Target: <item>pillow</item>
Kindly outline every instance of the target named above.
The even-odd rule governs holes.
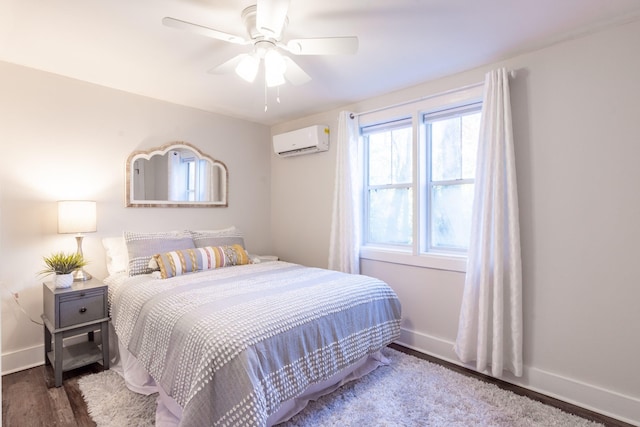
[[[154,254],[162,253],[174,250],[178,250],[194,248],[194,243],[189,231],[151,232],[130,232],[124,231],[124,239],[126,243],[129,261],[128,266],[129,276],[152,273],[153,269],[149,268],[149,262]]]
[[[240,244],[232,245],[178,250],[154,255],[153,260],[157,264],[161,274],[161,278],[168,278],[197,271],[206,270],[236,265],[242,265],[251,263],[249,256]]]
[[[103,246],[106,254],[106,264],[109,275],[115,275],[122,272],[126,272],[128,268],[128,255],[126,242],[122,236],[117,237],[106,237],[102,239]]]
[[[245,248],[243,234],[234,226],[219,230],[204,230],[190,231],[193,240],[196,247],[200,248],[214,246],[212,247],[221,246],[228,246],[237,244]]]

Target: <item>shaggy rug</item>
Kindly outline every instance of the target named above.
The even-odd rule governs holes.
[[[496,386],[462,375],[440,366],[388,348],[382,351],[391,361],[390,365],[381,367],[362,379],[348,383],[333,393],[310,403],[303,411],[281,426],[287,427],[348,426],[356,427],[365,426],[502,426],[507,427],[552,426],[593,427],[602,425],[572,415],[555,408],[501,389]],[[142,396],[128,390],[120,376],[111,370],[79,378],[78,382],[90,414],[98,427],[133,426],[150,426],[154,424],[154,416],[156,395]]]

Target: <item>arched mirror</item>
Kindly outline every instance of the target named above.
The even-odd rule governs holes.
[[[228,171],[225,164],[203,153],[194,146],[184,142],[176,142],[146,151],[133,152],[128,158],[126,164],[126,207],[228,207]]]

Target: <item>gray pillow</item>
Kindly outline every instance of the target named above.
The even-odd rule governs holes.
[[[153,269],[149,268],[149,262],[155,254],[163,253],[175,250],[191,249],[195,247],[191,234],[187,231],[149,232],[129,232],[125,231],[123,234],[127,248],[129,259],[129,276],[152,273]]]
[[[202,230],[190,231],[191,236],[196,247],[201,248],[212,246],[214,247],[219,246],[228,246],[236,244],[240,245],[246,250],[243,235],[240,230],[232,226],[228,228],[219,230]]]

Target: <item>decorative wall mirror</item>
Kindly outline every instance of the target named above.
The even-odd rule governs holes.
[[[176,142],[146,151],[136,151],[129,156],[126,163],[126,207],[228,207],[228,171],[225,164],[203,153],[194,146],[184,142]]]

